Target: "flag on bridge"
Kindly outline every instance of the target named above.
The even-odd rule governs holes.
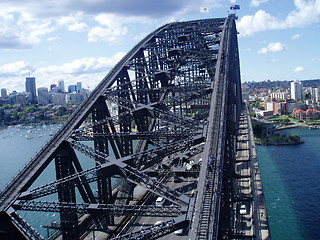
[[[209,11],[209,8],[207,7],[200,7],[200,11],[201,13],[205,13]]]
[[[240,10],[240,5],[230,5],[230,10]]]

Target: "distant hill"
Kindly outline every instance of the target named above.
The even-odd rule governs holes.
[[[248,86],[250,89],[257,88],[264,88],[268,89],[277,88],[290,88],[290,82],[294,81],[292,80],[274,81],[266,80],[268,81],[250,82],[245,82]],[[319,87],[320,89],[320,79],[315,79],[311,80],[301,80],[303,87]]]

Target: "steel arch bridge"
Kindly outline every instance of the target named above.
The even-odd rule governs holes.
[[[240,113],[241,101],[240,75],[237,36],[234,14],[226,18],[209,19],[167,24],[151,33],[133,48],[109,73],[55,134],[7,185],[0,195],[0,239],[45,239],[29,221],[25,211],[59,212],[59,219],[46,227],[57,230],[62,239],[85,239],[85,235],[94,234],[113,239],[153,239],[168,235],[181,228],[189,239],[217,239],[221,233],[220,221],[221,207],[224,203],[223,194],[223,175],[228,165],[228,160],[235,157],[235,133]],[[55,180],[44,182],[37,181],[45,171],[55,171]]]

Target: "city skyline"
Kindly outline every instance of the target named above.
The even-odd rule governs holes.
[[[46,88],[46,89],[50,89],[50,91],[57,91],[51,88],[55,86],[58,89],[63,92],[69,92],[70,87],[74,87],[74,89],[79,89],[79,90],[83,89],[82,86],[82,82],[78,82],[68,85],[68,89],[66,90],[64,85],[64,81],[63,80],[59,80],[57,83],[57,84],[53,82],[51,83],[47,83],[48,85],[48,87],[44,86],[38,86],[37,88],[37,79],[34,77],[26,77],[25,80],[24,85],[25,83],[25,88],[20,91],[13,90],[11,91],[5,87],[2,87],[1,90],[3,90],[8,94],[14,93],[14,92],[18,93],[18,92],[22,93],[33,92],[33,95],[37,95],[35,90]],[[32,80],[32,83],[30,83],[30,80]],[[30,89],[32,88],[33,90],[31,91]],[[32,86],[29,85],[31,84]]]
[[[144,37],[158,27],[168,22],[191,20],[205,18],[225,17],[230,13],[234,13],[230,8],[230,4],[239,4],[241,9],[235,13],[239,16],[237,21],[242,81],[291,80],[319,79],[318,65],[320,61],[318,40],[320,36],[320,0],[305,1],[301,0],[287,0],[279,2],[272,0],[229,1],[217,0],[203,0],[195,2],[190,0],[179,2],[166,0],[159,2],[142,1],[135,3],[125,0],[115,2],[107,4],[103,1],[88,2],[84,0],[80,3],[72,0],[56,3],[44,0],[40,2],[32,0],[27,2],[14,0],[6,3],[0,3],[0,50],[2,58],[0,60],[0,88],[6,88],[10,91],[23,91],[25,78],[29,76],[36,76],[38,86],[49,87],[50,83],[64,80],[65,84],[69,85],[75,82],[82,82],[85,88],[93,89],[122,57],[128,51]]]

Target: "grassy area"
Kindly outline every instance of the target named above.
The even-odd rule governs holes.
[[[280,116],[277,116],[269,118],[268,119],[269,121],[280,122],[285,122],[283,121],[292,122],[296,122],[296,123],[300,122],[304,122],[308,125],[320,125],[320,120],[304,121],[299,119],[293,118],[288,115],[284,115]]]
[[[310,121],[306,121],[305,123],[308,125],[320,125],[320,120],[314,120]]]
[[[301,120],[300,119],[292,118],[291,116],[287,115],[283,115],[279,116],[275,116],[267,119],[270,121],[273,121],[278,122],[282,121],[297,122],[301,122]]]
[[[289,116],[287,115],[283,115],[279,116],[274,116],[270,118],[267,119],[270,121],[279,121],[287,119],[289,119]]]

